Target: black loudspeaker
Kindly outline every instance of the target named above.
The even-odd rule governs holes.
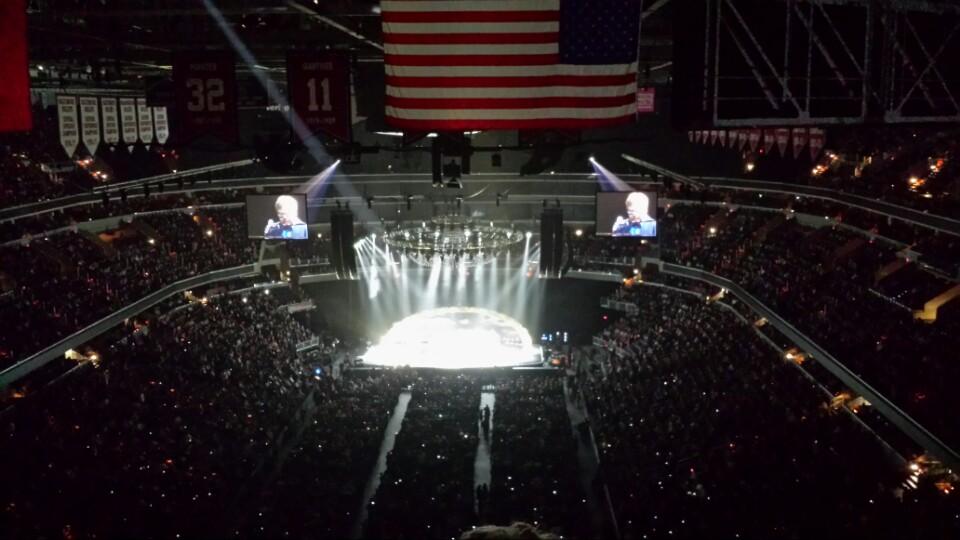
[[[335,209],[331,214],[331,251],[330,256],[331,262],[339,278],[344,279],[350,279],[356,276],[356,261],[354,249],[354,215],[349,209]]]
[[[545,208],[541,215],[540,246],[540,275],[546,277],[560,277],[562,271],[564,244],[563,213],[562,208]]]
[[[442,157],[440,145],[437,137],[432,139],[431,150],[432,184],[433,182],[434,187],[442,187],[443,183],[442,176]]]

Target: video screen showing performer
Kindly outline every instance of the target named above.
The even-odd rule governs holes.
[[[293,195],[286,194],[277,196],[269,195],[251,195],[247,197],[247,217],[248,237],[255,238],[293,240],[306,240],[309,236],[308,225],[306,221],[306,200],[304,195],[299,194]]]
[[[633,237],[644,238],[657,237],[657,222],[656,218],[657,204],[657,194],[653,192],[633,191],[635,192],[601,192],[597,194],[596,207],[596,220],[597,234],[618,237]]]

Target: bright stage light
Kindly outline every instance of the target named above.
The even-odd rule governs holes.
[[[542,357],[539,348],[533,345],[529,332],[516,320],[491,310],[469,307],[448,307],[423,311],[408,317],[394,324],[377,345],[372,346],[362,358],[365,364],[395,367],[402,366],[451,369],[505,367],[540,364]]]

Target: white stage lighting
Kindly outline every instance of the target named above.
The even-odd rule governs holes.
[[[372,346],[362,358],[365,364],[395,367],[404,366],[430,368],[455,369],[504,367],[541,364],[542,356],[540,349],[533,345],[529,332],[517,321],[502,314],[486,309],[467,307],[449,307],[428,310],[410,316],[394,324],[377,345]]]

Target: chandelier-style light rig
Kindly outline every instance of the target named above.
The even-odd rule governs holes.
[[[495,226],[492,221],[487,224],[476,223],[462,216],[449,215],[434,218],[416,225],[401,226],[386,233],[383,239],[391,252],[406,257],[419,264],[429,266],[438,258],[444,264],[451,263],[457,266],[478,266],[492,261],[502,253],[520,247],[529,234],[506,227]]]

